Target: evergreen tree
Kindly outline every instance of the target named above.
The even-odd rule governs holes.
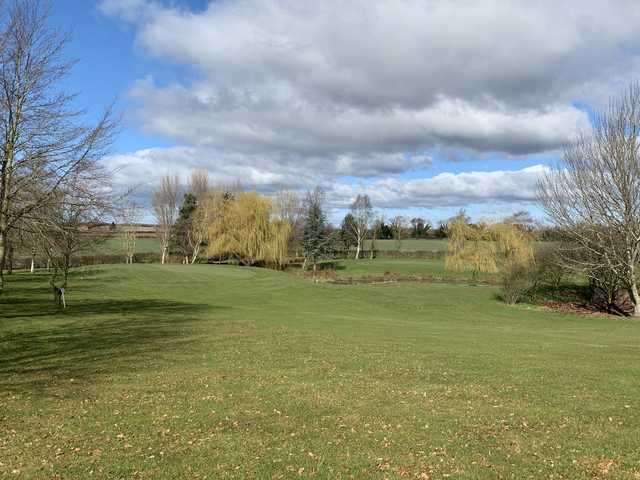
[[[178,218],[172,230],[171,241],[171,245],[172,249],[185,259],[185,263],[188,263],[188,258],[191,251],[190,239],[191,229],[191,225],[194,213],[197,207],[197,199],[191,192],[184,195],[182,204],[180,208]]]
[[[317,187],[314,191],[308,193],[306,200],[306,208],[302,242],[303,253],[305,258],[305,265],[310,262],[315,273],[318,262],[323,259],[332,257],[333,251],[333,238],[328,231],[326,217],[322,209],[323,191]]]

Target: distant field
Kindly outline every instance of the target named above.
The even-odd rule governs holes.
[[[399,250],[403,252],[428,251],[445,251],[447,243],[446,239],[441,240],[435,239],[404,239],[399,242],[400,247]],[[398,242],[395,240],[375,240],[375,249],[382,251],[398,251]],[[366,240],[363,245],[365,250],[369,250],[371,246],[371,240]]]
[[[96,253],[97,254],[109,255],[122,253],[122,240],[118,237],[108,238],[104,243],[99,244],[95,252],[89,252],[88,254]],[[154,237],[149,238],[145,237],[136,239],[136,253],[159,253],[160,251],[159,240]]]

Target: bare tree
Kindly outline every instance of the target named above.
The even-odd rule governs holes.
[[[400,215],[397,215],[390,220],[390,224],[393,236],[395,241],[396,249],[399,252],[402,246],[402,239],[405,227],[406,221],[404,217]]]
[[[354,220],[350,224],[356,238],[356,250],[355,259],[359,259],[363,244],[363,242],[366,237],[373,214],[372,206],[368,195],[362,195],[358,194],[351,206],[351,212]]]
[[[113,201],[109,181],[109,172],[97,166],[89,170],[76,173],[71,181],[67,182],[65,190],[58,190],[52,200],[38,210],[36,220],[29,221],[26,225],[32,232],[53,269],[50,282],[55,291],[56,287],[67,288],[69,270],[72,265],[72,257],[76,254],[95,250],[97,245],[106,242],[106,236],[93,234],[88,229],[93,224],[98,224],[113,213]]]
[[[206,169],[197,169],[192,171],[189,181],[188,188],[188,192],[193,194],[199,202],[210,190],[211,186],[210,188],[209,175]]]
[[[135,202],[126,200],[124,205],[119,209],[118,220],[120,224],[120,230],[122,245],[122,250],[125,256],[125,260],[127,264],[132,264],[134,261],[134,256],[136,252],[137,234],[137,224],[140,220],[142,216],[142,208]]]
[[[563,257],[573,268],[598,281],[602,271],[616,275],[628,291],[634,304],[634,316],[640,316],[640,296],[637,283],[637,267],[640,257],[640,143],[638,139],[640,132],[640,84],[634,84],[621,96],[611,101],[607,109],[596,115],[591,132],[580,135],[576,142],[566,148],[562,163],[544,178],[539,185],[540,199],[546,212],[567,237],[568,242]]]
[[[2,269],[6,252],[6,242],[11,230],[15,229],[18,223],[38,222],[42,209],[58,202],[60,192],[68,192],[70,187],[77,182],[76,174],[88,170],[104,155],[112,140],[115,128],[111,107],[105,111],[94,127],[82,124],[82,113],[73,107],[75,97],[58,89],[73,63],[63,59],[63,52],[66,41],[48,22],[49,12],[39,0],[18,0],[9,5],[0,28],[0,292],[3,287]]]
[[[153,212],[157,222],[157,233],[160,241],[161,251],[161,264],[166,263],[172,228],[177,218],[178,212],[178,200],[180,188],[180,183],[177,175],[167,175],[163,176],[158,187],[152,191],[152,202]]]
[[[297,193],[289,190],[279,190],[276,195],[274,201],[279,218],[290,225],[291,231],[289,245],[289,252],[294,252],[296,256],[301,246],[304,222],[304,207],[301,199]]]

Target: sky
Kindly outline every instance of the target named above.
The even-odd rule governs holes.
[[[186,179],[193,168],[206,168],[213,183],[241,182],[245,188],[271,193],[283,188],[303,192],[319,184],[326,190],[330,218],[337,223],[357,194],[366,192],[382,215],[419,216],[436,223],[463,208],[475,219],[499,219],[523,208],[543,219],[535,201],[537,180],[561,158],[563,145],[590,128],[590,115],[640,76],[640,3],[635,0],[504,1],[500,0],[278,0],[54,0],[51,23],[72,34],[66,53],[79,61],[62,87],[79,93],[77,100],[90,118],[115,99],[123,124],[111,153],[104,161],[119,186],[136,185],[143,199],[162,175],[173,172]]]

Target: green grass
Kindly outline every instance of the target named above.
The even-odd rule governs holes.
[[[108,238],[96,247],[96,254],[102,254],[109,255],[122,253],[122,239],[117,237]],[[160,253],[160,246],[158,238],[152,237],[142,237],[136,239],[136,253]]]
[[[446,250],[447,242],[446,240],[431,239],[402,239],[399,244],[396,240],[386,240],[375,240],[375,248],[380,251],[398,251],[398,245],[401,252],[431,251],[437,251],[437,252]],[[371,241],[366,239],[362,247],[366,250],[370,249]]]
[[[355,260],[351,259],[341,260],[336,262],[336,274],[340,277],[346,277],[381,276],[387,274],[393,274],[401,276],[419,277],[427,279],[444,279],[448,280],[473,281],[471,272],[458,272],[445,270],[444,265],[444,259],[399,259],[378,258],[374,259],[363,259]],[[476,280],[483,281],[495,279],[496,275],[486,274],[479,274]]]
[[[258,269],[202,265],[122,265],[74,272],[68,294],[69,309],[61,313],[52,306],[44,275],[14,274],[0,305],[0,478],[87,479],[353,478],[576,479],[637,479],[640,474],[640,323],[618,318],[572,316],[501,304],[493,287],[414,283],[346,286],[316,283],[289,274]]]

